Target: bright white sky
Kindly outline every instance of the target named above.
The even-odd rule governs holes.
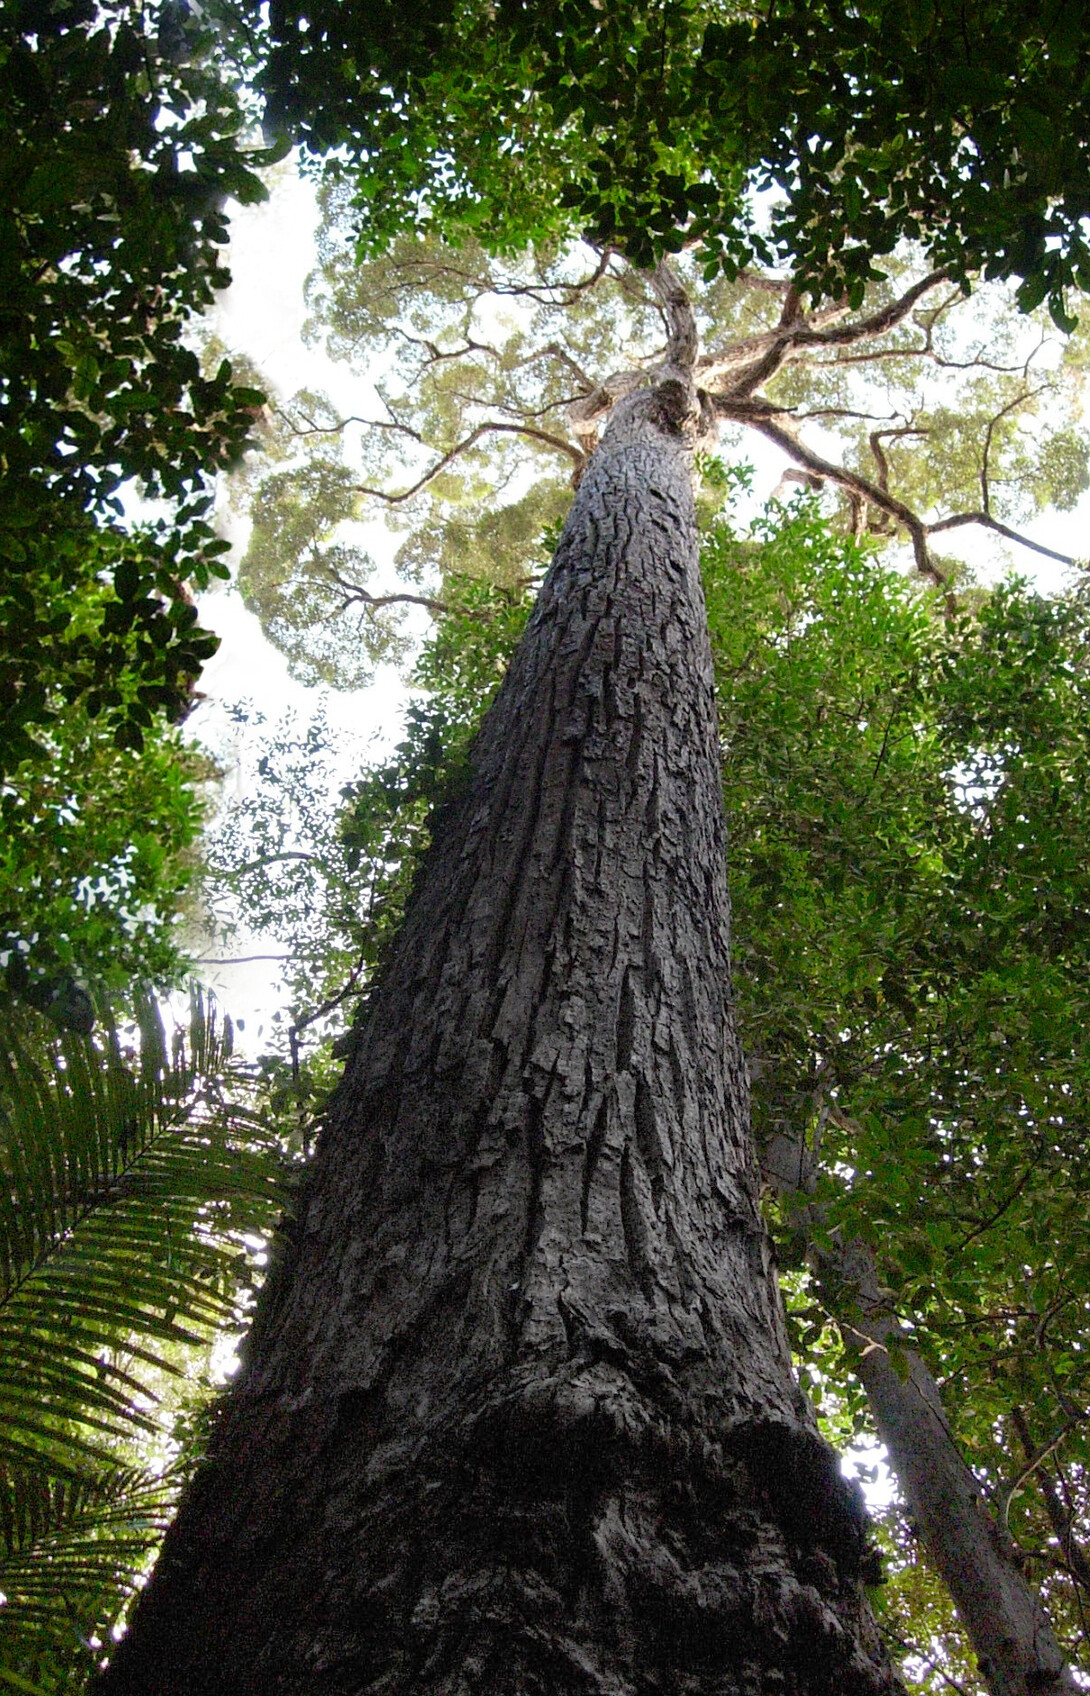
[[[201,597],[201,619],[221,637],[221,647],[202,674],[200,689],[205,698],[187,725],[225,768],[224,802],[241,799],[255,778],[257,733],[238,729],[224,709],[245,700],[271,724],[290,709],[305,723],[323,702],[330,722],[343,730],[344,781],[398,740],[406,691],[394,667],[380,667],[369,689],[343,692],[308,688],[291,677],[286,658],[266,640],[258,621],[231,586],[223,586]],[[245,353],[259,369],[266,384],[285,398],[304,386],[321,388],[348,413],[367,409],[359,378],[302,343],[305,280],[316,262],[314,245],[317,211],[312,187],[287,164],[271,174],[271,194],[264,206],[233,209],[229,260],[234,280],[217,304],[211,327],[232,353]],[[202,965],[202,976],[234,1018],[243,1020],[248,1048],[259,1049],[262,1029],[280,1001],[277,963],[261,956],[280,952],[275,944],[242,934],[225,947],[206,945],[201,958],[246,957],[246,964]],[[226,532],[236,544],[245,545],[245,525],[228,518]]]
[[[368,384],[302,341],[304,281],[316,262],[314,243],[317,212],[312,186],[287,162],[270,174],[271,194],[264,206],[234,209],[229,259],[234,281],[218,303],[211,327],[231,352],[245,353],[261,371],[264,381],[286,398],[302,387],[324,390],[344,413],[367,414],[372,401]],[[229,586],[202,597],[202,617],[221,637],[221,648],[202,676],[200,688],[205,698],[188,725],[225,767],[224,799],[240,798],[254,780],[255,735],[237,731],[224,708],[245,699],[271,722],[290,708],[305,722],[323,699],[331,722],[343,729],[345,778],[397,741],[406,690],[392,667],[381,668],[370,688],[352,693],[308,689],[290,677],[285,658],[266,641],[255,618]],[[244,965],[203,965],[202,974],[228,1010],[245,1022],[247,1047],[260,1048],[261,1029],[280,1000],[275,961],[260,958]],[[1029,529],[1036,539],[1069,554],[1090,554],[1090,502],[1085,498],[1074,514],[1051,513]],[[755,496],[761,504],[780,478],[785,463],[773,447],[750,435],[742,451],[756,465]],[[1057,589],[1066,575],[1061,568],[1019,549],[1018,570],[1036,576],[1045,590]],[[963,532],[949,539],[949,552],[962,540],[968,558],[982,566],[1002,559],[991,539]],[[255,956],[278,951],[260,938],[238,936],[225,949],[211,944],[201,951],[205,956]],[[237,521],[227,530],[234,541],[245,542]]]

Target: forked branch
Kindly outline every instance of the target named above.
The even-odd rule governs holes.
[[[927,524],[913,510],[882,486],[843,466],[836,465],[802,443],[769,407],[736,402],[733,397],[718,397],[716,406],[722,417],[744,423],[762,433],[808,473],[843,488],[853,503],[861,498],[896,521],[909,535],[918,571],[943,588],[948,581],[931,556],[927,538],[940,533],[976,524],[1000,535],[1007,540],[1068,566],[1079,566],[1080,560],[1039,544],[980,510],[957,514]]]

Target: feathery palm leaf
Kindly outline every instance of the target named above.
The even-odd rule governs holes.
[[[269,1230],[285,1199],[280,1141],[254,1103],[251,1077],[232,1059],[230,1024],[194,996],[187,1036],[168,1045],[155,1003],[143,1001],[128,1045],[112,1026],[99,1041],[70,1034],[48,1038],[9,1021],[0,1043],[0,1594],[0,1684],[29,1679],[50,1690],[75,1689],[162,1534],[177,1480],[152,1449],[164,1439],[163,1386],[182,1380],[216,1329],[237,1320],[253,1270],[249,1244]]]

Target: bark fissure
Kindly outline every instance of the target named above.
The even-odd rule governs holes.
[[[375,987],[316,1155],[291,1257],[219,1422],[210,1458],[189,1495],[104,1688],[169,1696],[490,1696],[494,1693],[888,1696],[896,1687],[861,1595],[864,1519],[792,1378],[748,1139],[745,1079],[730,1007],[724,835],[711,659],[699,579],[690,464],[706,409],[693,392],[682,301],[665,289],[675,367],[665,382],[619,401],[586,473],[520,650],[476,744],[471,784],[444,817],[383,981]]]

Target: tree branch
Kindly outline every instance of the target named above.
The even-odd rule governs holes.
[[[970,1692],[964,1684],[955,1679],[943,1669],[938,1661],[926,1655],[915,1645],[909,1642],[887,1625],[880,1623],[878,1628],[886,1638],[904,1653],[916,1659],[930,1672],[934,1673],[959,1696],[970,1696]]]
[[[737,280],[753,290],[777,295],[779,297],[786,297],[795,290],[791,279],[779,279],[762,274],[743,267],[737,274]]]
[[[1070,1574],[1090,1594],[1090,1562],[1074,1536],[1073,1517],[1066,1512],[1053,1480],[1040,1462],[1037,1468],[1038,1480],[1044,1499],[1049,1521]],[[1036,1452],[1022,1409],[1016,1406],[1011,1409],[1011,1417],[1028,1460]]]
[[[394,605],[419,605],[437,616],[442,616],[452,611],[450,604],[431,597],[404,592],[393,592],[377,595],[346,578],[326,564],[325,568],[328,575],[345,594],[340,610],[345,613],[350,605],[359,602],[376,611]]]
[[[363,485],[356,486],[358,493],[381,500],[390,505],[400,504],[410,499],[485,435],[498,433],[523,436],[540,442],[567,456],[580,468],[586,457],[578,447],[553,434],[528,425],[489,421],[474,428],[466,437],[447,452],[410,488],[394,493]],[[407,426],[396,424],[379,425],[375,427],[397,430],[419,441],[421,437]]]
[[[553,357],[560,361],[575,377],[584,393],[592,393],[597,386],[593,379],[587,374],[567,350],[558,341],[554,341],[519,360],[516,369],[528,365],[546,357]]]
[[[195,965],[218,966],[262,962],[277,962],[282,963],[292,958],[290,954],[281,955],[261,954],[249,955],[251,956],[233,957],[197,957],[190,962]]]
[[[878,479],[879,485],[885,493],[889,494],[889,463],[881,443],[884,438],[898,438],[911,435],[927,435],[926,430],[907,425],[870,432],[868,439],[872,454],[878,467]]]
[[[785,424],[776,421],[777,416],[789,417],[788,409],[775,409],[768,402],[750,401],[732,394],[715,398],[716,408],[722,418],[748,425],[763,434],[810,474],[844,488],[850,498],[862,498],[894,519],[909,533],[918,571],[942,587],[947,587],[947,577],[935,564],[928,547],[928,537],[975,523],[1035,552],[1069,566],[1078,566],[1085,562],[1036,543],[983,512],[959,513],[929,524],[880,484],[825,459],[800,441]],[[886,457],[878,450],[880,478]]]
[[[794,333],[794,339],[802,345],[840,346],[876,337],[895,327],[907,317],[918,300],[926,293],[948,279],[947,270],[939,269],[928,274],[890,304],[865,318],[837,329],[813,330],[805,323]]]
[[[716,399],[717,409],[722,416],[751,425],[809,472],[856,494],[893,518],[908,531],[912,543],[917,570],[941,587],[946,587],[947,579],[932,560],[927,544],[927,529],[918,516],[904,503],[861,475],[827,460],[800,442],[784,425],[777,423],[766,403],[749,405],[732,394]]]
[[[1000,1525],[1005,1534],[1008,1530],[1009,1514],[1014,1497],[1032,1475],[1055,1451],[1074,1427],[1085,1421],[1086,1415],[1081,1414],[1067,1419],[1056,1434],[1051,1439],[1034,1450],[1013,1480],[998,1496],[997,1512]]]
[[[687,386],[692,380],[698,349],[698,331],[688,292],[671,266],[663,258],[649,275],[650,284],[658,302],[667,333],[667,346],[663,366],[664,374],[677,375]]]
[[[988,512],[978,511],[954,515],[925,527],[926,535],[932,535],[973,524],[978,524],[1025,548],[1063,564],[1076,567],[1084,565],[1086,561],[1062,553],[1035,542],[995,519]]]
[[[842,316],[846,310],[842,301],[810,315],[789,316],[790,298],[786,301],[780,323],[775,329],[737,344],[724,354],[712,355],[697,364],[703,380],[709,385],[743,364],[743,376],[731,386],[729,393],[738,398],[749,396],[776,374],[785,363],[816,347],[836,349],[881,336],[903,321],[925,293],[947,279],[945,270],[931,272],[882,309],[847,325],[825,327],[830,319]],[[748,369],[744,368],[747,357],[753,359]]]
[[[312,853],[303,851],[284,851],[266,855],[232,868],[222,875],[233,876],[245,874],[259,870],[270,864],[286,861],[315,861],[320,857]]]

